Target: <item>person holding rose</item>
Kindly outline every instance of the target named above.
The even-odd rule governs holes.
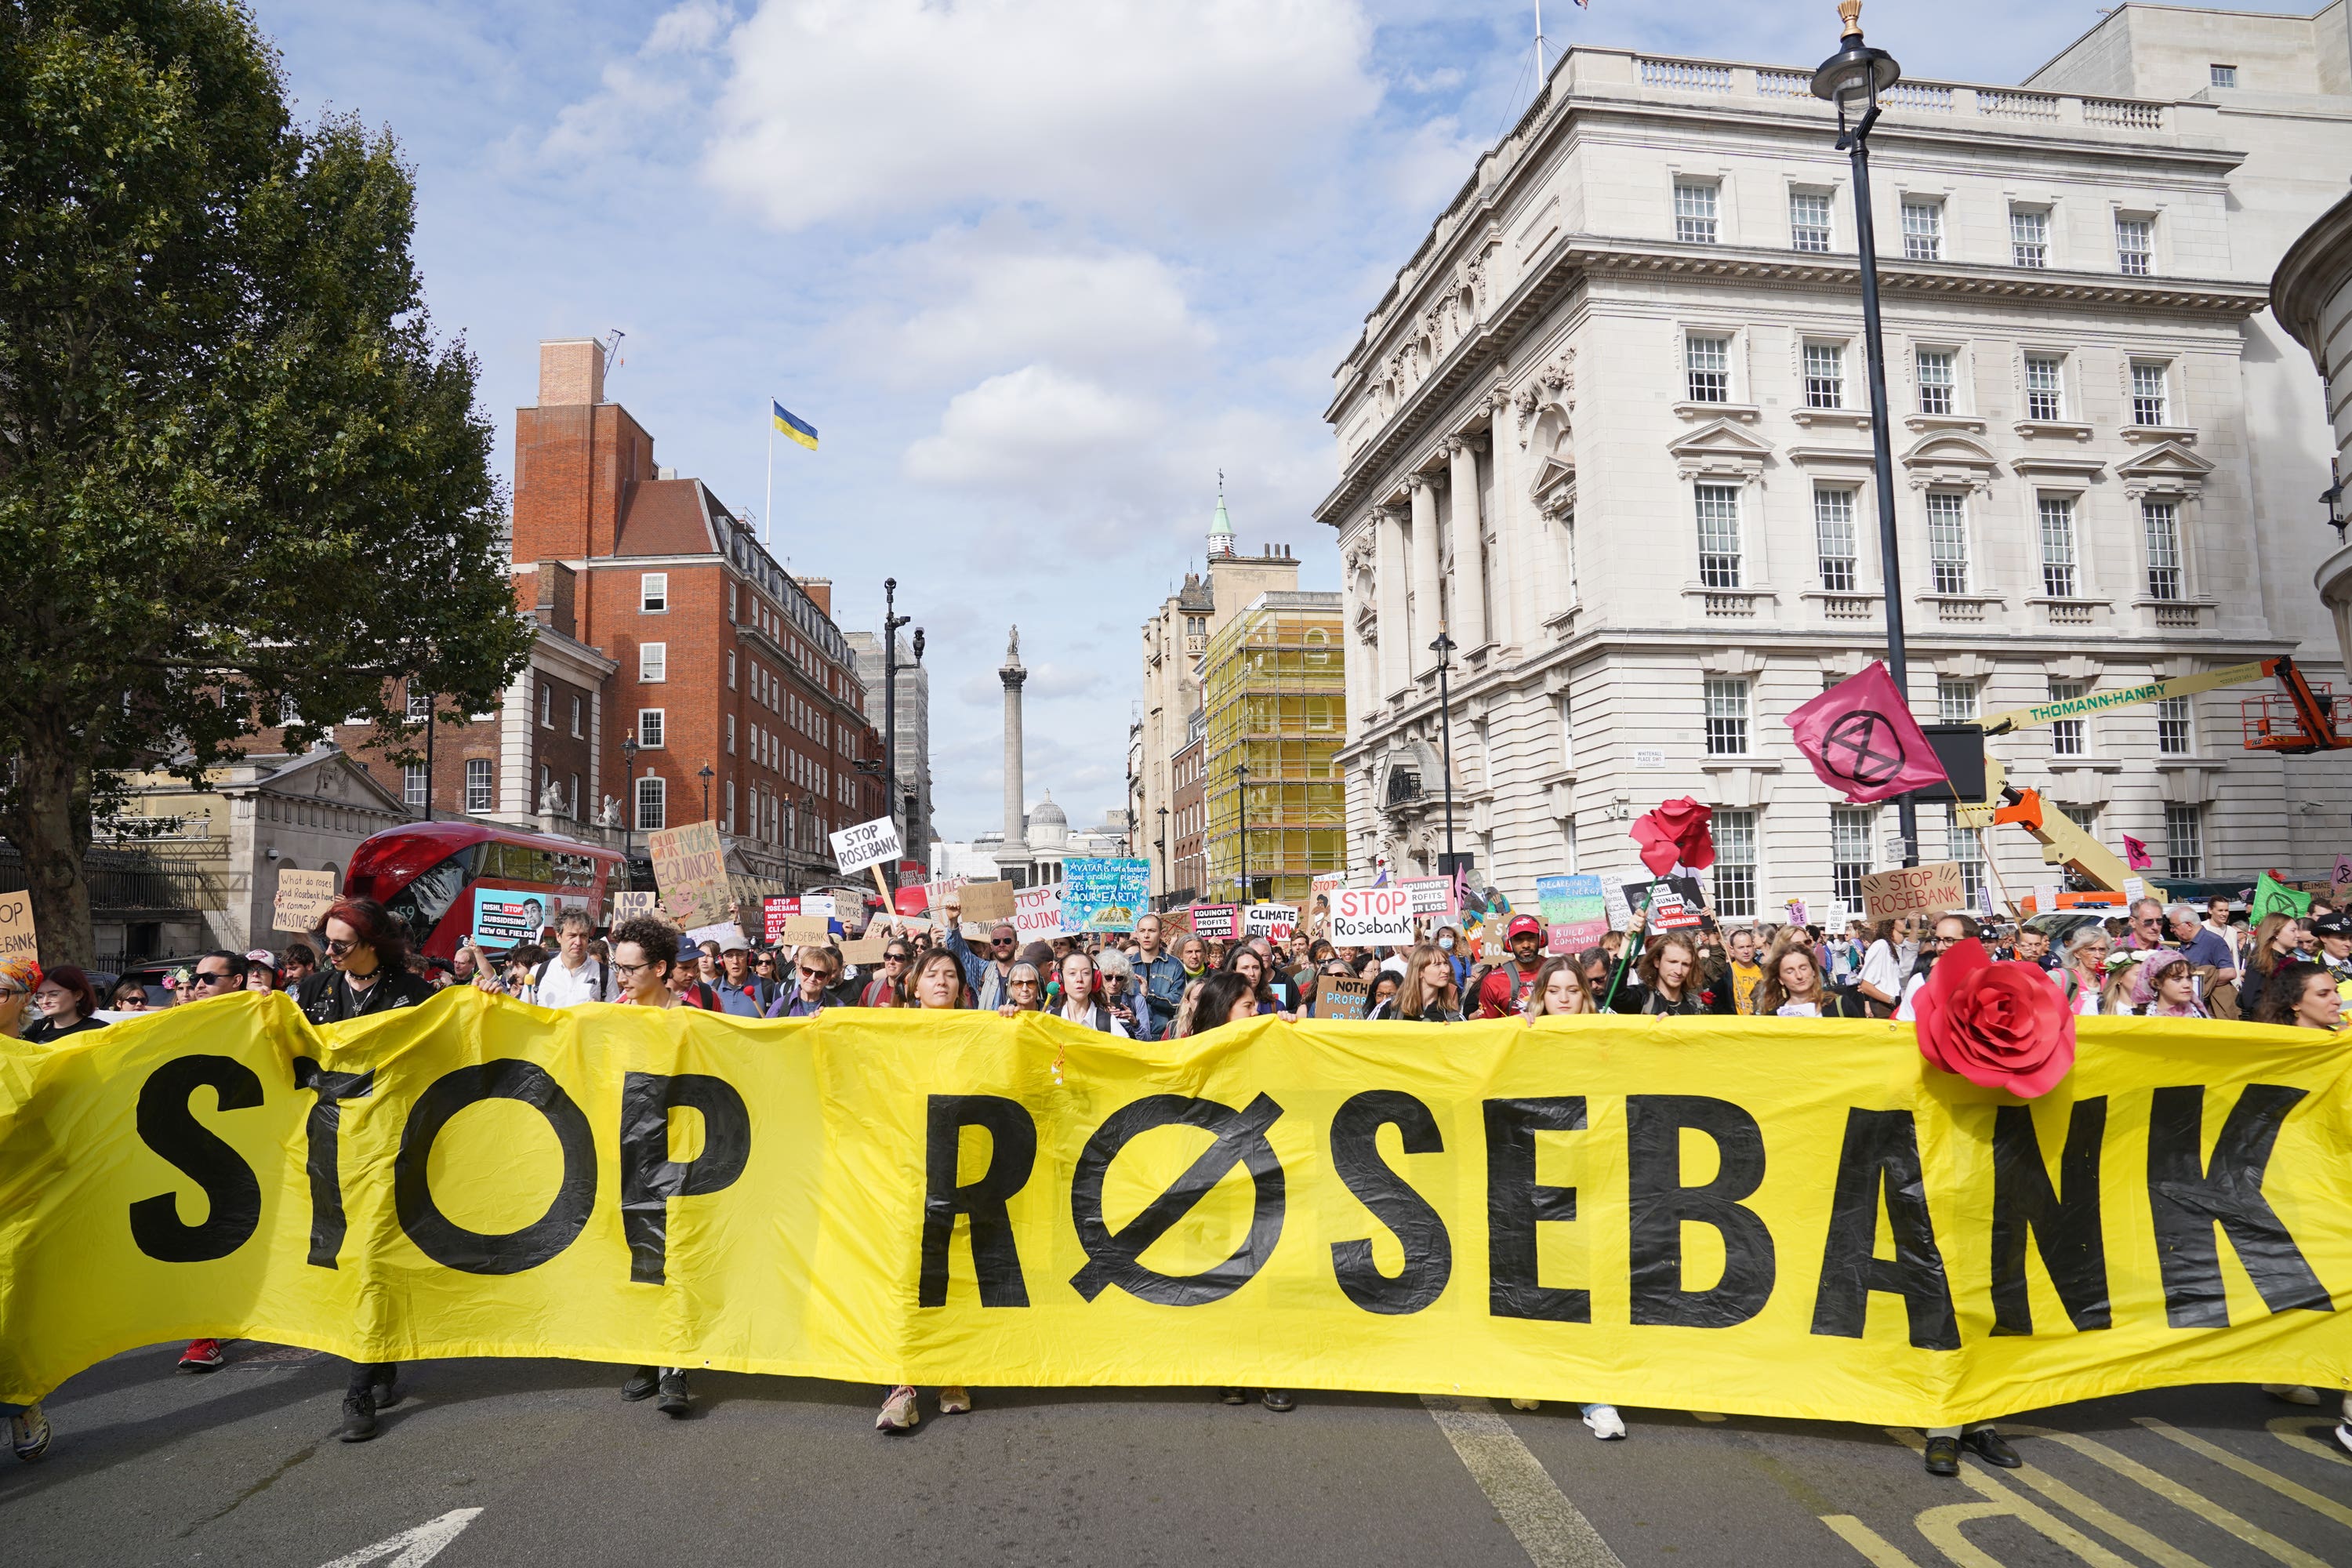
[[[1731,1011],[1728,986],[1706,989],[1696,946],[1686,934],[1668,931],[1653,939],[1635,969],[1636,980],[1622,987],[1613,1006],[1618,1013],[1659,1016],[1727,1015]]]

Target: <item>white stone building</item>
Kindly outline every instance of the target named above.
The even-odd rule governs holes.
[[[1818,910],[1886,860],[1895,813],[1843,807],[1811,775],[1784,726],[1790,710],[1885,651],[1850,168],[1804,68],[1575,49],[1465,184],[1370,314],[1328,405],[1343,475],[1317,514],[1337,530],[1350,631],[1348,770],[1350,858],[1429,870],[1442,844],[1435,636],[1451,633],[1456,842],[1516,900],[1550,870],[1637,875],[1631,817],[1686,794],[1717,807],[1717,907],[1737,917],[1802,896]],[[1872,141],[1912,704],[1924,719],[1959,719],[2292,650],[2342,690],[2344,673],[2311,574],[2332,540],[2315,526],[2330,445],[2304,356],[2265,315],[2270,268],[2352,170],[2343,0],[2310,19],[2124,6],[2021,89],[1945,84],[1914,58]],[[2309,869],[2352,840],[2346,763],[2244,752],[2237,707],[2247,688],[2007,736],[1990,752],[2115,847],[2126,833],[2153,846],[2159,875],[2245,879],[2262,866]],[[1996,868],[2013,895],[2047,877],[2030,839],[1996,837]],[[1922,813],[1925,856],[1976,858],[1938,807]]]

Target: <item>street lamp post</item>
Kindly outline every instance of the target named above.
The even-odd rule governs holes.
[[[1865,349],[1890,674],[1907,710],[1909,695],[1883,336],[1866,138],[1881,116],[1881,95],[1901,79],[1900,67],[1891,55],[1864,44],[1859,18],[1863,0],[1842,0],[1839,8],[1844,27],[1840,51],[1820,66],[1811,86],[1815,95],[1838,106],[1840,131],[1837,148],[1849,153],[1853,171]],[[1898,798],[1898,818],[1905,866],[1919,864],[1916,805],[1907,793]]]
[[[1235,764],[1237,813],[1239,824],[1239,852],[1241,902],[1245,906],[1252,901],[1250,891],[1247,852],[1246,783],[1250,770],[1244,763]]]
[[[709,790],[711,782],[716,774],[707,761],[698,770],[697,775],[701,784],[702,796],[702,821],[710,821]]]
[[[886,689],[886,725],[883,766],[883,802],[886,814],[896,826],[898,812],[895,760],[896,756],[897,636],[899,629],[910,623],[910,617],[895,614],[895,577],[886,579],[886,615],[883,627]]]
[[[1160,907],[1167,908],[1170,894],[1173,891],[1172,867],[1169,861],[1167,844],[1167,819],[1170,815],[1170,808],[1163,805],[1156,808],[1159,820],[1159,833],[1155,842],[1159,852],[1162,879],[1160,896]]]
[[[1440,691],[1443,787],[1444,793],[1444,851],[1441,868],[1442,874],[1453,876],[1456,866],[1454,847],[1448,675],[1450,657],[1455,647],[1446,630],[1442,627],[1439,637],[1429,646],[1439,657],[1437,670]]]
[[[631,865],[633,858],[633,832],[636,805],[634,786],[634,762],[640,746],[635,735],[625,736],[621,745],[625,759],[626,777],[624,805],[625,868]]]

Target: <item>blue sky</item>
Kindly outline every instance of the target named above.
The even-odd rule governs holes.
[[[702,478],[737,510],[762,510],[766,397],[775,395],[824,433],[819,454],[779,443],[773,548],[802,574],[832,576],[844,626],[876,625],[886,575],[927,632],[939,823],[953,837],[994,826],[1000,818],[997,661],[1016,620],[1029,668],[1027,782],[1087,824],[1123,801],[1126,729],[1139,688],[1137,626],[1202,549],[1220,467],[1242,542],[1293,544],[1307,587],[1337,585],[1329,533],[1307,516],[1336,470],[1320,410],[1364,314],[1486,147],[1528,102],[1533,5],[1464,0],[691,0],[677,5],[526,0],[255,0],[304,114],[348,111],[396,135],[420,178],[418,254],[438,329],[469,340],[510,475],[512,409],[533,399],[538,340],[625,331],[622,364],[607,389],[655,434],[657,460]],[[1839,26],[1831,0],[1596,0],[1589,12],[1551,0],[1551,39],[1809,66],[1833,50]],[[2033,0],[1873,0],[1864,24],[1915,77],[2016,81],[2098,19],[2093,6]]]

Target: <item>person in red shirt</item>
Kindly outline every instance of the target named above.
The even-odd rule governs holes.
[[[1496,1018],[1518,1015],[1541,965],[1544,931],[1540,921],[1529,914],[1514,915],[1507,927],[1506,937],[1510,961],[1495,966],[1481,981],[1476,995],[1476,1017]]]

